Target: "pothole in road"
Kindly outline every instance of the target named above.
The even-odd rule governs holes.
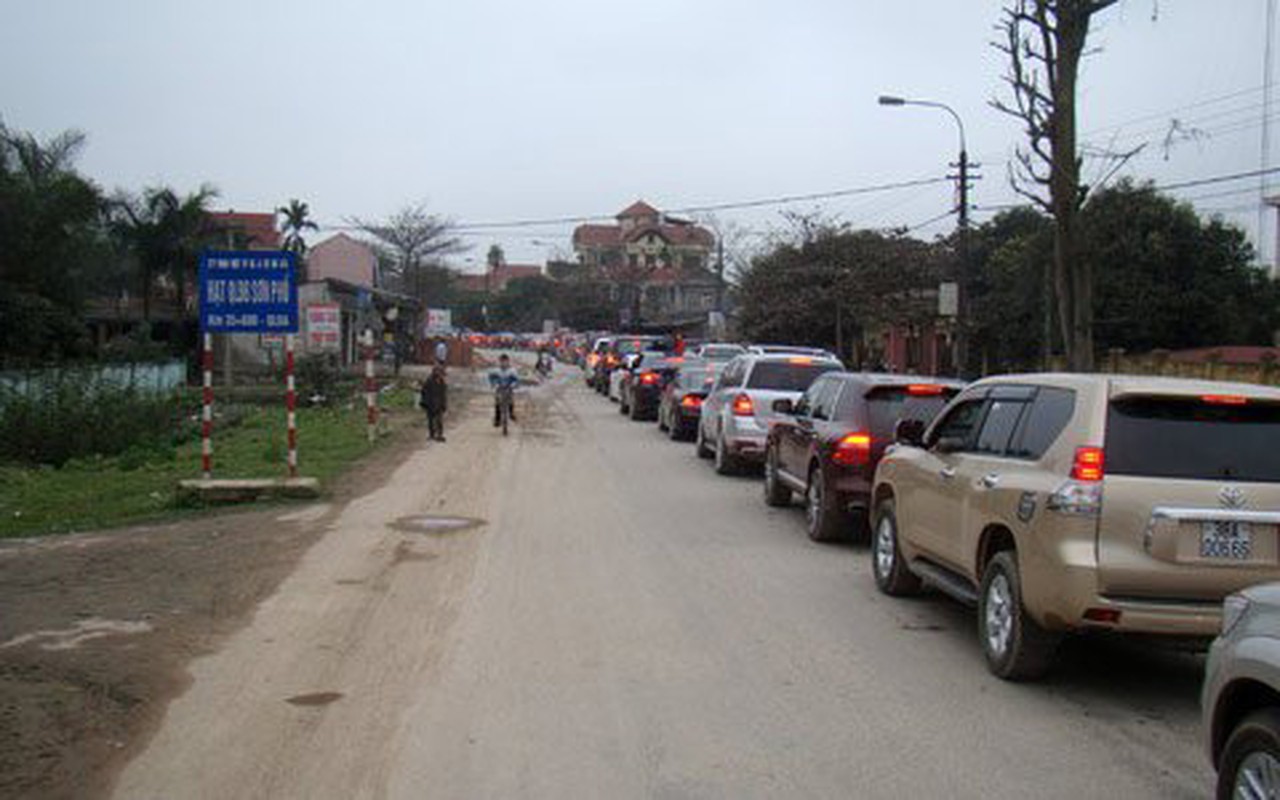
[[[285,699],[287,703],[298,706],[320,706],[332,703],[343,697],[343,693],[330,691],[296,695]]]
[[[405,532],[438,535],[452,533],[472,528],[483,524],[483,520],[465,517],[432,515],[419,515],[399,518],[390,525],[393,529]]]

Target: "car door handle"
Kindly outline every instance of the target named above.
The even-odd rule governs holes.
[[[995,489],[999,482],[1000,476],[996,473],[989,473],[983,476],[978,480],[981,487],[988,489]]]
[[[954,467],[944,467],[938,473],[941,478],[949,480],[955,477],[956,471]]]

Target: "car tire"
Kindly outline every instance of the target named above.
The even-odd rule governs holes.
[[[739,460],[730,453],[722,430],[717,439],[713,454],[716,474],[727,476],[736,474],[739,470]]]
[[[806,527],[809,538],[816,542],[829,542],[839,538],[841,531],[842,514],[828,491],[820,468],[815,466],[810,471],[805,497]]]
[[[1045,674],[1051,665],[1061,636],[1042,628],[1026,613],[1022,603],[1020,580],[1016,550],[1006,550],[996,554],[984,568],[978,607],[978,634],[990,671],[1000,678],[1013,681],[1035,679]]]
[[[892,498],[881,501],[876,507],[872,538],[872,571],[877,587],[882,593],[892,596],[904,596],[918,593],[921,588],[921,580],[910,572],[901,554],[895,502]]]
[[[774,507],[785,507],[791,505],[793,492],[779,481],[777,473],[777,452],[775,447],[768,447],[766,454],[764,472],[764,500],[767,505]]]
[[[1270,707],[1253,712],[1234,728],[1225,744],[1219,762],[1216,796],[1220,800],[1246,795],[1236,793],[1236,788],[1252,773],[1256,778],[1258,771],[1275,776],[1280,767],[1280,708]],[[1271,788],[1277,788],[1271,782]]]
[[[620,414],[624,415],[628,415],[629,408],[626,403],[626,397],[624,392],[620,389],[619,393],[618,408]]]
[[[635,402],[634,397],[628,407],[628,412],[629,418],[633,421],[644,421],[644,415]]]
[[[713,455],[712,450],[707,446],[704,432],[702,424],[700,422],[695,437],[695,450],[698,457],[704,459],[710,459]]]
[[[689,437],[686,428],[681,419],[677,416],[674,420],[669,423],[667,427],[667,431],[669,438],[673,441],[680,441]]]

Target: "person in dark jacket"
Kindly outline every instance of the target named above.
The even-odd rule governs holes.
[[[429,431],[429,438],[437,441],[444,442],[445,438],[443,434],[443,417],[447,409],[447,387],[444,368],[440,366],[435,366],[428,379],[423,383],[420,394],[420,405],[426,413]]]

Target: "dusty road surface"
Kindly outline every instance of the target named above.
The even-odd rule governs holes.
[[[971,613],[935,596],[905,602],[876,595],[863,546],[819,546],[804,539],[799,509],[766,509],[755,478],[717,478],[687,445],[671,444],[650,425],[630,422],[565,367],[549,383],[524,393],[512,435],[504,440],[491,427],[482,403],[448,429],[446,445],[424,445],[374,490],[317,523],[324,528],[291,576],[218,651],[191,663],[191,687],[171,705],[154,739],[118,778],[120,798],[1013,797],[1205,797],[1211,782],[1198,743],[1195,697],[1203,665],[1199,657],[1107,642],[1070,645],[1058,673],[1040,685],[1011,685],[987,676],[975,638]]]

